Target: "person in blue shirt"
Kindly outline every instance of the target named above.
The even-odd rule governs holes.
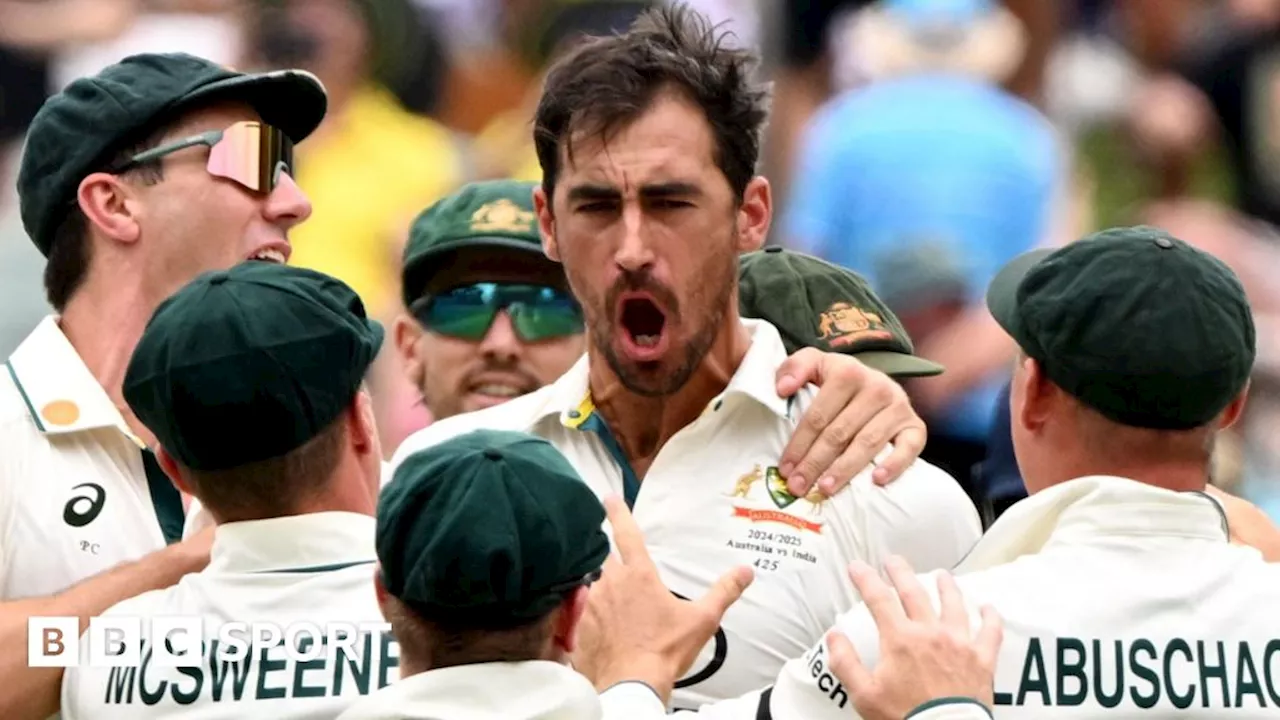
[[[984,459],[997,397],[1007,377],[1013,350],[983,307],[981,295],[997,269],[1013,257],[1045,243],[1052,232],[1067,170],[1055,130],[1038,110],[998,87],[998,79],[974,69],[983,64],[959,51],[950,60],[944,52],[916,54],[916,63],[895,62],[896,73],[839,96],[822,108],[806,130],[782,224],[784,243],[862,273],[881,296],[907,298],[909,305],[889,303],[904,321],[922,355],[949,368],[942,377],[914,383],[913,402],[929,423],[930,437],[924,455],[971,489],[976,468]],[[1000,8],[993,0],[885,0],[879,21],[905,41],[924,45],[926,33],[981,37]],[[904,263],[909,254],[928,260]],[[972,48],[974,42],[958,42],[956,48]]]

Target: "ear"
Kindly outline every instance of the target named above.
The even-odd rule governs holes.
[[[771,186],[768,180],[761,176],[755,176],[749,183],[744,192],[742,203],[737,212],[738,227],[737,250],[740,253],[752,252],[763,247],[769,232],[772,216],[772,205]]]
[[[373,572],[374,588],[377,603],[385,619],[389,619],[392,614],[388,612],[390,603],[395,601],[386,588],[382,578],[381,567],[381,563],[377,563]]]
[[[181,493],[194,497],[190,484],[186,482],[177,463],[171,455],[167,453],[163,447],[157,446],[155,453],[157,461],[161,468]]]
[[[1030,432],[1038,432],[1046,423],[1051,410],[1052,398],[1055,389],[1044,375],[1038,363],[1029,357],[1023,357],[1020,362],[1019,372],[1015,372],[1013,382],[1019,383],[1018,393],[1011,393],[1011,397],[1020,398],[1020,407],[1011,407],[1011,418]]]
[[[393,337],[396,350],[399,355],[404,373],[412,385],[420,392],[425,392],[424,388],[427,369],[426,358],[419,352],[419,342],[426,333],[416,319],[403,314],[396,318],[393,327]]]
[[[1231,427],[1239,420],[1243,413],[1246,405],[1247,395],[1251,384],[1250,380],[1241,391],[1223,411],[1219,418],[1219,428],[1224,430]]]
[[[102,235],[116,242],[127,244],[135,243],[140,238],[140,203],[131,188],[116,176],[106,173],[93,173],[83,179],[78,187],[77,194],[78,205],[90,223]]]
[[[551,205],[551,198],[547,196],[543,188],[540,184],[533,190],[533,201],[538,220],[544,254],[550,259],[557,262],[561,260],[555,235],[554,217]]]
[[[357,393],[349,412],[353,446],[361,455],[376,454],[380,456],[380,451],[376,418],[371,397],[367,389],[362,387]]]
[[[578,631],[587,606],[589,586],[582,586],[573,591],[560,606],[553,634],[553,640],[557,648],[567,653],[573,653],[577,647]]]

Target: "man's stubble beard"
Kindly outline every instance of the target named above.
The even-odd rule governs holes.
[[[712,346],[724,321],[737,273],[737,256],[731,251],[726,260],[713,257],[695,277],[708,279],[696,285],[685,309],[702,307],[703,322],[699,323],[678,364],[673,371],[656,376],[629,365],[615,351],[611,340],[615,331],[611,305],[605,308],[606,312],[599,314],[590,325],[590,335],[593,346],[605,359],[611,370],[627,390],[641,397],[654,398],[668,397],[676,393],[686,385]],[[621,327],[616,332],[625,332]]]

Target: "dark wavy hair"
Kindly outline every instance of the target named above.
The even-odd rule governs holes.
[[[571,136],[607,139],[645,113],[658,93],[673,88],[703,109],[715,140],[714,159],[739,200],[757,169],[763,128],[769,114],[770,88],[754,78],[759,59],[753,52],[725,42],[731,36],[711,25],[706,18],[684,5],[670,5],[646,10],[625,33],[585,40],[550,68],[534,120],[534,143],[543,174],[543,187],[549,198],[553,193],[560,167],[562,145],[566,156],[572,158]]]

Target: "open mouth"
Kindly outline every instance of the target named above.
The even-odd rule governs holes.
[[[628,352],[635,360],[646,361],[654,360],[662,354],[667,343],[667,322],[665,312],[648,294],[635,294],[624,297],[619,304],[619,311],[618,323],[623,331],[624,344]]]

